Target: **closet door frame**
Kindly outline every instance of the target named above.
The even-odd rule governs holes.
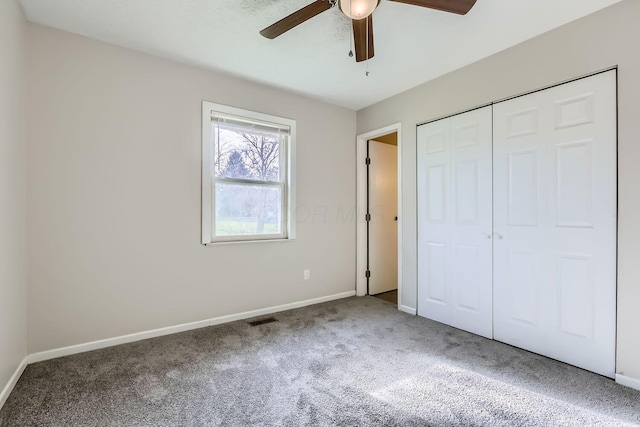
[[[607,68],[563,81],[536,89],[500,99],[494,101],[477,107],[418,123],[416,126],[416,165],[417,179],[419,179],[418,139],[417,130],[419,126],[435,122],[489,106],[493,107],[496,104],[550,89],[559,86],[585,79],[605,73],[613,71],[616,73],[616,104],[618,101],[618,85],[617,81],[618,71],[618,66],[613,66]],[[618,280],[617,269],[619,245],[619,239],[618,232],[616,229],[615,242],[615,261],[616,265],[615,288],[615,297],[617,305],[618,291]],[[418,273],[417,292],[416,312],[420,314],[420,277]],[[618,188],[618,170],[619,160],[616,154],[616,188]],[[616,209],[616,223],[619,227],[619,213]],[[617,307],[616,310],[615,329],[614,336],[617,332]],[[418,266],[418,272],[420,269],[420,253],[417,254]],[[496,235],[492,230],[494,242],[501,237]],[[417,223],[419,233],[420,212],[418,212]],[[616,128],[616,147],[618,147],[618,140],[619,136]],[[617,340],[614,344],[614,354],[617,350]],[[614,356],[614,373],[617,361]],[[420,245],[418,240],[418,253]],[[419,199],[419,193],[415,196]],[[418,211],[420,203],[418,199]],[[495,300],[493,309],[495,311]]]

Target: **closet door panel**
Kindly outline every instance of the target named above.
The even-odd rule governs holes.
[[[419,165],[417,173],[418,205],[418,273],[419,281],[418,304],[418,315],[450,325],[452,321],[451,304],[452,295],[451,288],[451,252],[450,229],[451,224],[450,189],[451,180],[450,175],[450,142],[451,138],[450,121],[443,120],[418,128],[417,152]]]
[[[547,222],[545,212],[546,165],[545,144],[545,96],[541,92],[494,105],[494,197],[493,201],[494,215],[494,338],[544,355],[547,351],[546,328],[541,288],[548,284],[548,276],[543,258]]]
[[[487,107],[418,127],[418,275],[419,279],[418,300],[418,314],[425,317],[487,337],[492,337],[491,190],[491,108]]]
[[[548,196],[548,221],[550,225],[548,252],[551,291],[548,316],[550,320],[549,339],[550,356],[610,377],[615,375],[616,267],[617,168],[616,91],[615,72],[612,71],[552,88],[547,93],[549,130],[548,143],[548,174],[550,181]]]
[[[494,329],[496,339],[611,377],[615,374],[616,241],[616,107],[615,72],[608,72],[494,105],[494,226],[496,234],[494,245]]]
[[[492,145],[491,108],[487,107],[451,117],[452,140],[451,149],[451,206],[452,212],[451,239],[453,252],[452,257],[452,297],[453,325],[461,329],[491,338],[492,334],[492,194]]]

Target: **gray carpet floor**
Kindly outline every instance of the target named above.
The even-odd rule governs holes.
[[[394,305],[373,297],[355,297],[275,314],[278,321],[253,327],[240,321],[33,364],[28,366],[0,413],[0,426],[431,426],[589,426],[640,425],[640,392],[617,385],[612,380],[537,355],[398,311]]]

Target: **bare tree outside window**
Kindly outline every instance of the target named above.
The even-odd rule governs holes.
[[[279,157],[280,137],[276,135],[267,135],[243,133],[241,135],[247,144],[243,152],[249,165],[250,170],[256,179],[267,181],[277,181],[279,178]]]
[[[220,171],[225,160],[225,154],[228,150],[227,143],[222,141],[218,138],[216,142],[217,146],[214,151],[214,166],[216,171]]]
[[[228,129],[220,128],[217,133],[217,140],[214,165],[217,177],[277,184],[280,180],[280,149],[282,137],[278,134],[272,134],[260,132],[251,133],[234,128]],[[274,186],[260,186],[247,184],[227,185],[217,184],[216,209],[217,220],[216,232],[223,234],[265,234],[281,232],[281,199],[283,195],[278,185]]]

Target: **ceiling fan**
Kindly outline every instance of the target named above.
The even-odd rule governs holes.
[[[379,4],[381,0],[318,0],[302,8],[261,31],[260,34],[267,38],[272,39],[277,37],[319,14],[338,5],[341,11],[348,17],[352,19],[356,61],[359,62],[367,60],[374,56],[372,13]],[[477,0],[389,0],[392,1],[464,15],[474,6]]]

